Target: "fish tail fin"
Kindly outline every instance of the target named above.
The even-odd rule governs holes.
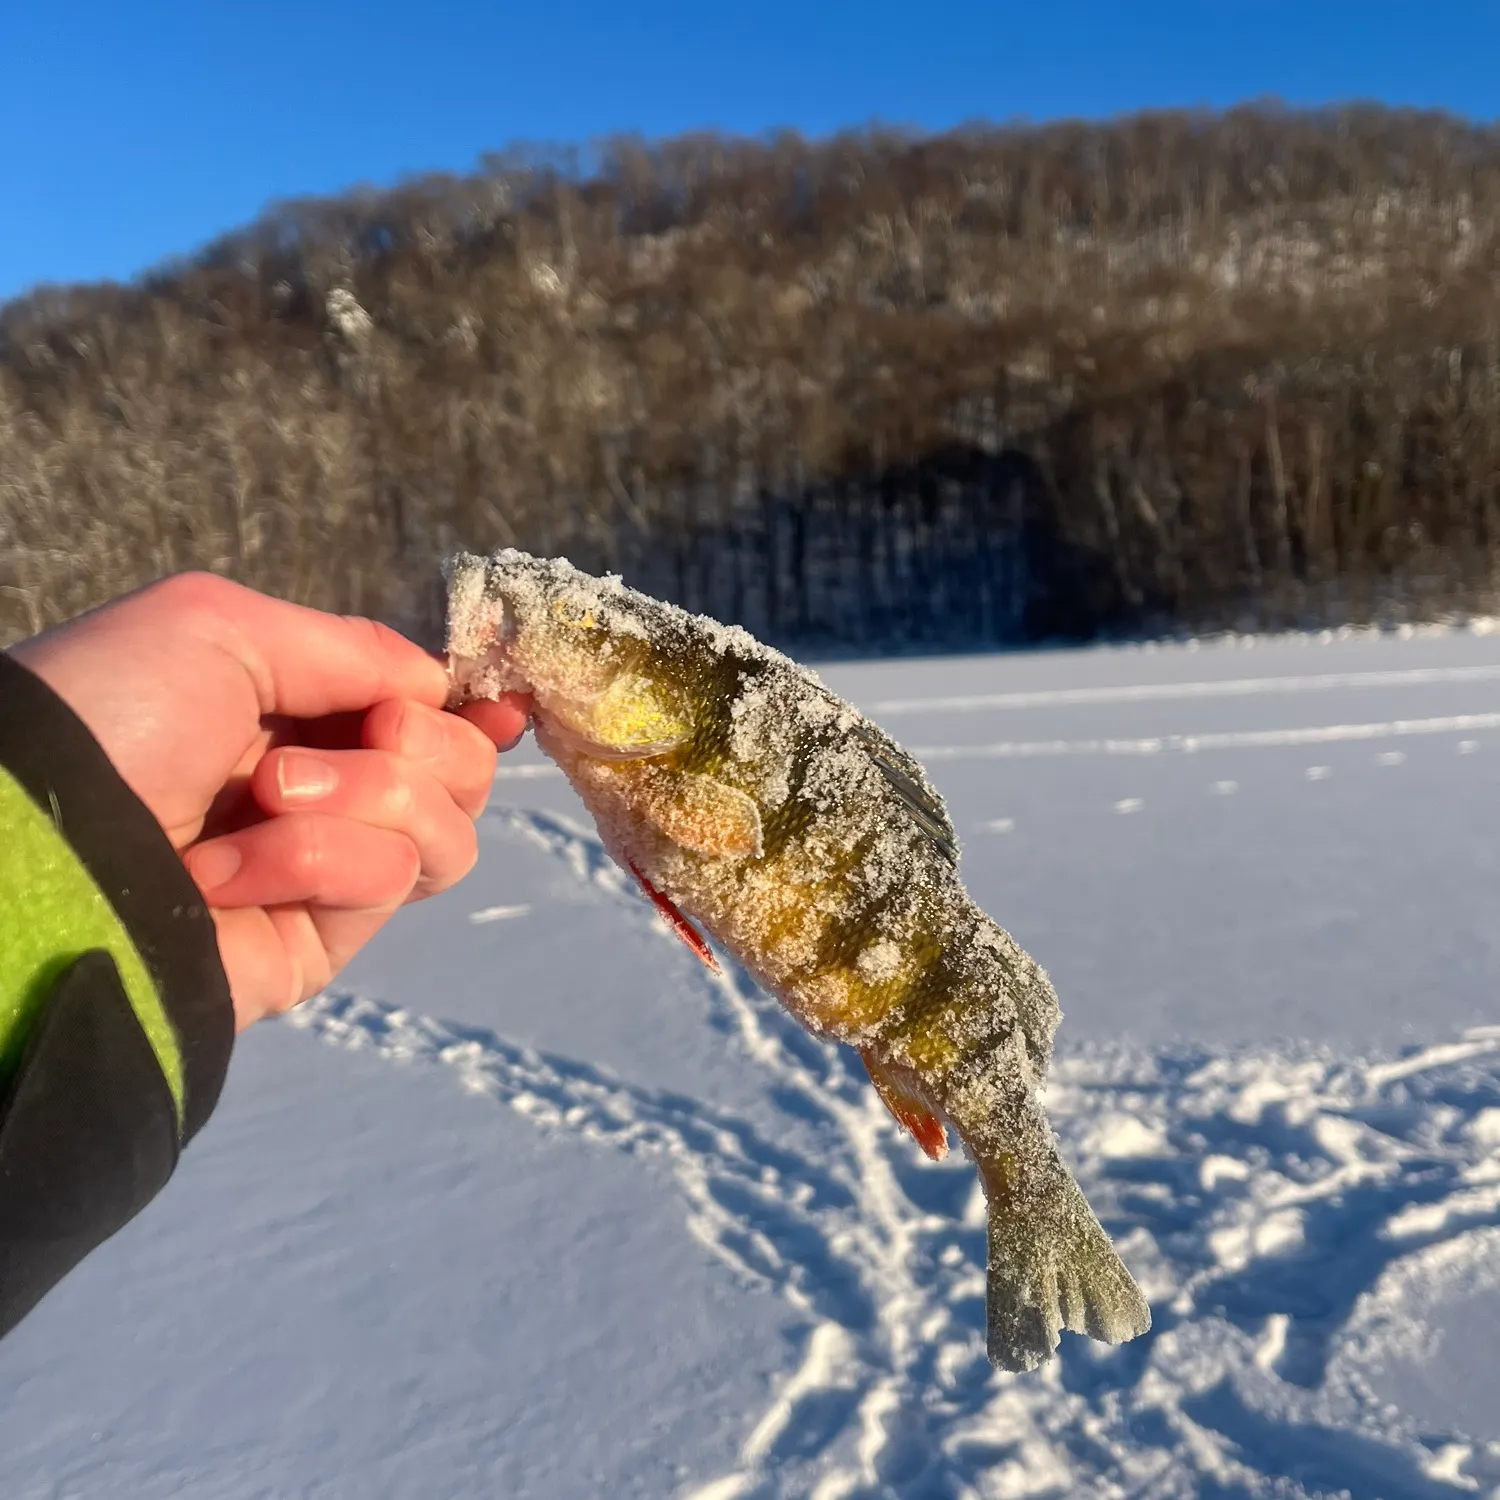
[[[979,1162],[988,1198],[987,1348],[990,1359],[999,1369],[1028,1371],[1054,1355],[1063,1328],[1109,1344],[1123,1343],[1147,1331],[1151,1325],[1149,1305],[1049,1140],[1046,1160],[1036,1165],[1041,1183],[1018,1182],[1019,1162],[1011,1153]]]

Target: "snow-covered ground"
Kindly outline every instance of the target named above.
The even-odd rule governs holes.
[[[1077,1174],[1154,1302],[1153,1334],[1114,1351],[1066,1335],[1060,1360],[1030,1376],[995,1375],[982,1357],[982,1202],[967,1165],[930,1165],[884,1116],[856,1062],[810,1040],[736,971],[715,979],[669,936],[600,850],[570,793],[527,746],[509,759],[484,825],[481,868],[460,890],[404,915],[327,997],[242,1039],[223,1106],[161,1201],[71,1278],[0,1349],[0,1492],[10,1499],[189,1495],[207,1500],[446,1500],[450,1497],[1257,1496],[1441,1497],[1500,1492],[1500,638],[1467,632],[1402,639],[1237,643],[839,666],[824,675],[925,758],[955,811],[971,890],[1053,974],[1066,1011],[1048,1106]]]

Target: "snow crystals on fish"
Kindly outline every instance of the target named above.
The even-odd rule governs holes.
[[[1037,1098],[1060,1013],[1047,976],[966,894],[957,871],[957,837],[942,801],[916,760],[802,667],[739,629],[697,616],[566,563],[507,549],[487,559],[463,553],[449,562],[449,663],[456,703],[518,689],[534,696],[533,732],[593,814],[604,842],[705,962],[713,958],[690,924],[695,921],[734,955],[813,1033],[857,1047],[882,1100],[931,1157],[942,1156],[950,1124],[976,1161],[989,1203],[987,1342],[991,1360],[1007,1369],[1030,1369],[1054,1353],[1063,1327],[1116,1343],[1149,1328],[1149,1308],[1061,1159]]]

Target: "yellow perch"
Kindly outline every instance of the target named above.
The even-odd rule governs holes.
[[[881,1098],[933,1159],[945,1154],[950,1123],[977,1164],[988,1200],[987,1348],[1002,1369],[1028,1370],[1054,1354],[1063,1328],[1116,1344],[1150,1328],[1149,1308],[1062,1160],[1037,1098],[1061,1012],[1047,975],[968,896],[958,875],[956,837],[945,807],[920,766],[882,731],[828,691],[812,673],[748,635],[570,566],[507,549],[487,559],[465,553],[449,561],[448,652],[456,702],[518,690],[534,695],[534,733],[588,806],[612,855],[631,870],[701,958],[714,960],[687,918],[698,921],[813,1033],[857,1047]]]

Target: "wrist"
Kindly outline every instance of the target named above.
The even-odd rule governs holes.
[[[28,998],[55,972],[87,949],[104,948],[113,959],[174,1096],[182,1141],[192,1137],[215,1106],[227,1067],[234,1028],[228,990],[208,909],[156,818],[128,787],[79,715],[33,672],[0,652],[0,814],[9,832],[0,864],[0,1095],[24,1033]]]

